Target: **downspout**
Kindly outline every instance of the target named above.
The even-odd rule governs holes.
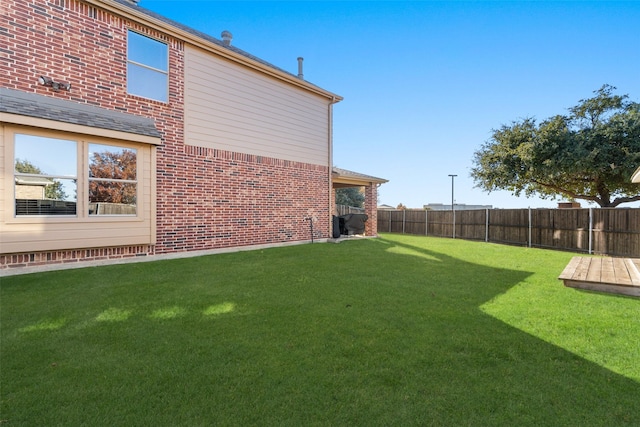
[[[328,106],[328,180],[328,203],[329,209],[328,216],[329,232],[328,237],[333,238],[333,214],[335,201],[333,198],[333,186],[332,177],[333,163],[332,159],[333,145],[333,125],[332,120],[333,114],[333,106],[336,102],[335,96],[332,96]]]

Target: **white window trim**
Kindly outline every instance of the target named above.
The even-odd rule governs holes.
[[[126,64],[133,64],[137,66],[163,74],[166,76],[166,85],[165,90],[166,100],[157,99],[134,93],[129,92],[129,76],[127,71],[125,86],[128,95],[150,100],[166,104],[169,104],[169,83],[170,53],[169,44],[166,42],[137,31],[135,31],[129,28],[127,31],[127,38],[126,43],[127,47]],[[167,58],[166,71],[135,61],[130,59],[129,50],[129,33],[133,33],[165,45],[167,52]]]
[[[143,162],[145,154],[142,145],[138,143],[122,140],[107,139],[79,134],[72,134],[58,131],[8,126],[4,128],[5,148],[5,176],[10,177],[11,181],[5,183],[4,222],[8,224],[61,223],[104,222],[122,222],[141,221],[145,220],[146,195],[143,195],[144,177]],[[48,215],[19,216],[15,215],[14,150],[16,134],[24,134],[52,138],[72,140],[77,142],[77,186],[76,215],[46,216]],[[136,149],[139,153],[136,160],[137,180],[137,207],[135,215],[89,215],[88,206],[89,179],[88,172],[88,148],[91,143]],[[151,207],[155,208],[153,201],[155,194],[155,183],[152,182]],[[155,181],[153,174],[151,179]]]

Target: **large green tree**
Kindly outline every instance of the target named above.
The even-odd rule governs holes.
[[[336,204],[360,208],[364,207],[365,197],[360,187],[348,187],[344,188],[336,189]]]
[[[603,207],[615,207],[623,203],[640,201],[640,185],[630,183],[630,177],[640,164],[640,104],[628,101],[628,95],[615,95],[613,86],[605,85],[593,93],[594,97],[580,100],[577,105],[569,109],[569,115],[557,115],[538,123],[532,117],[517,121],[493,131],[490,139],[475,154],[471,175],[477,186],[488,192],[496,190],[507,190],[518,196],[524,193],[527,197],[536,194],[543,198],[565,197],[571,200],[585,200],[594,202]]]

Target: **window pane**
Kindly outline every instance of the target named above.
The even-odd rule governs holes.
[[[89,215],[136,215],[136,201],[137,185],[126,183],[110,181],[91,181],[89,184]]]
[[[75,177],[77,172],[77,143],[74,141],[63,140],[29,135],[15,134],[15,162],[16,172],[29,173],[34,173],[46,175],[67,176],[71,176]],[[36,169],[38,172],[31,172]]]
[[[166,44],[137,33],[130,31],[128,33],[128,59],[147,66],[167,72],[168,68],[168,47]]]
[[[77,142],[29,135],[15,134],[14,171],[15,216],[34,215],[76,215],[77,187]]]
[[[168,46],[164,43],[158,41],[134,32],[128,31],[128,46],[127,89],[128,93],[151,99],[167,102],[168,98]]]
[[[136,215],[137,193],[137,150],[123,147],[94,144],[89,144],[89,204],[88,209],[89,215]]]
[[[76,199],[77,189],[75,180],[55,179],[46,179],[50,182],[43,186],[35,181],[39,178],[27,177],[16,177],[15,193],[16,211],[16,216],[29,215],[76,215]]]
[[[136,180],[137,160],[137,150],[122,147],[94,144],[89,144],[89,177],[94,178],[132,180]]]
[[[168,98],[168,75],[129,63],[127,77],[127,92],[131,94],[163,102],[167,102]]]

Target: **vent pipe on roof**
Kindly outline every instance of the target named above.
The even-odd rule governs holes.
[[[222,41],[225,46],[230,46],[233,37],[231,32],[224,30],[221,34]]]
[[[298,73],[297,77],[301,79],[305,78],[304,77],[303,72],[303,62],[304,58],[303,57],[299,57],[297,58],[298,62]]]

